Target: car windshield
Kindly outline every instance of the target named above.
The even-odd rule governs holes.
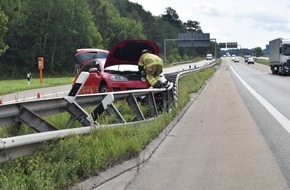
[[[93,51],[95,52],[87,52],[79,53],[76,57],[79,64],[82,64],[84,61],[89,60],[104,58],[107,58],[108,54],[107,52],[103,52],[99,51],[100,52]]]
[[[104,66],[103,62],[104,63],[106,59],[96,59],[98,60],[93,60],[84,65],[81,69],[81,71],[83,71],[90,72],[88,71],[92,68],[100,68],[98,69],[102,71]]]

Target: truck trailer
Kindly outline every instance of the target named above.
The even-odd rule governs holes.
[[[270,49],[269,59],[270,67],[273,74],[286,75],[290,75],[290,39],[276,38],[278,39],[271,40],[269,43],[269,51]]]

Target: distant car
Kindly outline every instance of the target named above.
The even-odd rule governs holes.
[[[234,61],[236,57],[234,55],[233,57],[232,55],[231,60]]]
[[[248,64],[254,64],[255,62],[253,58],[254,57],[249,57],[247,61]]]
[[[84,64],[75,79],[76,80],[82,71],[86,71],[90,73],[88,78],[81,90],[79,94],[86,94],[106,92],[119,91],[138,89],[145,89],[150,87],[150,85],[147,81],[145,75],[140,74],[138,67],[138,61],[141,54],[142,50],[147,49],[154,53],[155,55],[159,55],[160,50],[155,42],[148,40],[135,40],[124,40],[118,43],[112,47],[109,51],[107,58],[99,58],[91,60]]]
[[[206,57],[207,60],[212,60],[212,54],[207,54]]]
[[[239,62],[239,58],[237,57],[235,57],[234,60],[234,62]]]
[[[244,58],[245,62],[248,62],[248,58],[252,56],[250,55],[245,55]]]

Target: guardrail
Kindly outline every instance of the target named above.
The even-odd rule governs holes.
[[[173,84],[167,89],[145,89],[139,90],[118,92],[83,95],[78,96],[75,101],[72,102],[68,101],[66,97],[23,102],[19,103],[3,105],[0,106],[0,126],[11,125],[16,125],[26,124],[32,128],[37,133],[0,139],[0,150],[8,149],[44,141],[69,135],[73,133],[76,134],[83,134],[93,130],[100,125],[96,121],[100,115],[104,112],[114,116],[119,123],[128,123],[114,105],[114,102],[122,100],[126,100],[127,103],[133,111],[134,115],[135,121],[142,121],[146,120],[138,104],[137,99],[140,98],[146,99],[146,103],[148,104],[150,112],[150,117],[154,117],[158,116],[158,105],[154,96],[159,95],[162,99],[162,105],[165,111],[168,111],[170,106],[174,105],[174,99]],[[66,112],[70,114],[70,119],[67,123],[66,130],[59,130],[54,126],[45,120],[43,117],[54,114],[63,113],[61,112]],[[79,121],[84,127],[80,128],[70,129],[69,128],[75,121]],[[88,107],[96,107],[91,113],[87,113],[83,108]]]
[[[143,122],[159,115],[158,106],[156,102],[156,94],[160,97],[162,101],[157,103],[161,104],[163,111],[169,111],[171,107],[176,104],[177,96],[177,82],[179,78],[190,72],[197,71],[210,67],[215,64],[211,64],[197,69],[191,69],[178,73],[171,81],[176,80],[168,89],[147,89],[128,91],[82,95],[76,97],[75,101],[69,101],[67,97],[61,98],[55,98],[32,101],[20,102],[12,104],[0,105],[0,127],[13,124],[16,126],[24,123],[31,127],[36,133],[5,138],[0,139],[0,151],[3,158],[0,158],[0,162],[3,162],[15,157],[19,157],[19,154],[11,154],[12,149],[27,149],[27,144],[30,150],[20,154],[29,154],[33,145],[49,140],[57,138],[61,138],[73,134],[86,134],[102,126],[98,123],[96,121],[100,115],[104,112],[114,116],[119,123],[105,126],[115,126],[128,124],[124,118],[114,105],[114,101],[126,100],[127,103],[133,111],[135,120],[130,123],[139,122]],[[43,119],[44,116],[61,113],[68,112],[71,116],[66,126],[67,129],[63,130],[59,130],[54,126]],[[145,98],[149,107],[150,117],[145,119],[137,101],[140,98]],[[84,126],[79,128],[69,128],[75,121],[79,121]],[[95,108],[91,113],[87,113],[83,108],[95,106]],[[9,150],[8,152],[4,150]]]

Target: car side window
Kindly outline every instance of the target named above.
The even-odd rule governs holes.
[[[107,58],[108,54],[109,53],[102,52],[98,52],[97,54],[97,58]]]
[[[96,69],[100,70],[100,66],[98,61],[96,60],[94,60],[90,62],[83,67],[82,71],[89,72],[90,69],[93,68],[98,68]]]

